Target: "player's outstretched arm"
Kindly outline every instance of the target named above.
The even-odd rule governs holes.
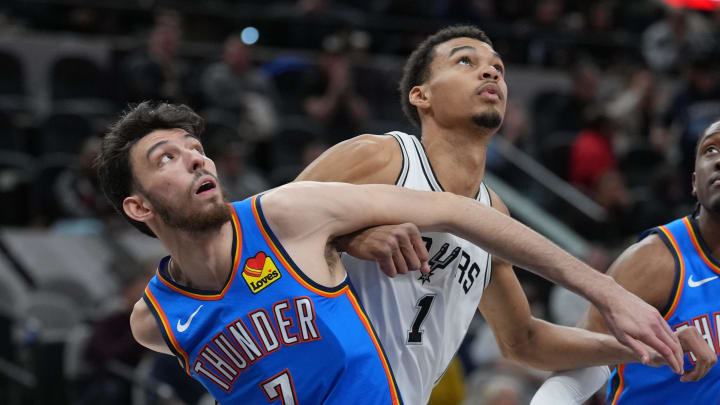
[[[278,188],[267,194],[263,199],[266,209],[270,208],[276,217],[268,215],[271,225],[281,239],[306,245],[306,252],[319,251],[329,239],[361,229],[381,224],[414,223],[422,230],[454,233],[482,247],[493,254],[525,268],[584,296],[601,309],[609,328],[620,342],[629,347],[644,361],[649,361],[649,353],[642,342],[657,350],[678,373],[682,373],[682,353],[680,344],[656,309],[622,288],[609,277],[597,272],[524,225],[474,200],[447,193],[423,192],[382,185],[354,186],[338,183],[306,183],[300,182]]]

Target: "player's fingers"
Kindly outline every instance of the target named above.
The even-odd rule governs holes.
[[[661,333],[662,338],[665,343],[669,345],[675,356],[681,374],[684,373],[684,352],[679,338],[672,330],[667,322],[658,314],[656,318],[658,319],[658,325],[662,328]]]
[[[430,272],[430,267],[428,262],[429,258],[429,253],[427,250],[426,245],[421,236],[419,232],[418,232],[410,237],[411,244],[421,264],[419,268],[422,273],[426,274]]]
[[[407,263],[400,248],[401,247],[397,247],[393,250],[392,259],[394,263],[395,267],[398,274],[407,274],[409,270]]]
[[[411,240],[412,235],[417,229],[416,225],[410,224],[405,227],[405,232],[397,236],[400,253],[407,264],[408,270],[419,270],[422,263],[416,253]]]
[[[703,376],[707,373],[708,369],[702,365],[697,364],[695,368],[681,376],[680,381],[685,382],[694,382],[699,380]]]
[[[684,374],[684,358],[683,360],[684,353],[679,338],[674,334],[665,320],[661,318],[659,313],[657,317],[658,320],[656,324],[657,325],[656,334],[663,343],[665,345],[671,350],[671,354],[674,359],[677,366],[677,374]]]
[[[642,341],[657,351],[665,360],[674,372],[678,374],[682,374],[682,368],[681,363],[678,359],[675,352],[672,347],[667,344],[655,334],[647,333],[640,337]],[[644,347],[642,350],[645,351]]]
[[[628,347],[633,351],[643,364],[648,364],[650,358],[649,353],[643,344],[631,337],[627,335],[623,335],[621,336],[616,336],[618,340],[623,344]]]
[[[377,261],[381,270],[385,274],[390,277],[394,277],[398,274],[394,264],[393,257],[390,251],[387,251],[380,255]]]

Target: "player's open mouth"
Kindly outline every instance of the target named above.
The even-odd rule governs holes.
[[[208,179],[201,182],[195,193],[197,195],[202,195],[207,194],[213,191],[216,187],[216,185],[214,181]]]

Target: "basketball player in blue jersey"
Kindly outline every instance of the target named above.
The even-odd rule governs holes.
[[[221,404],[339,404],[343,403],[396,404],[402,401],[381,345],[352,288],[332,244],[337,237],[371,226],[412,222],[424,231],[453,232],[489,251],[562,283],[575,291],[586,292],[603,287],[598,299],[617,331],[639,335],[664,354],[679,372],[680,346],[666,324],[659,329],[654,310],[618,286],[610,278],[596,272],[523,225],[485,205],[448,193],[429,193],[382,185],[357,186],[338,183],[295,183],[240,202],[226,204],[213,161],[205,156],[199,137],[203,131],[203,120],[186,106],[143,103],[128,111],[105,135],[97,164],[101,184],[109,200],[129,222],[147,235],[159,238],[169,252],[132,312],[131,327],[136,340],[152,350],[175,355],[186,372],[201,382]],[[633,360],[636,355],[609,336],[583,331],[604,362]],[[406,240],[402,249],[422,250],[420,237]]]
[[[681,331],[700,343],[685,359],[685,368],[690,371],[686,376],[679,377],[666,368],[652,368],[637,364],[620,364],[615,367],[608,382],[607,403],[612,405],[675,404],[720,404],[720,368],[714,366],[720,353],[720,260],[720,154],[720,120],[710,125],[699,139],[696,150],[695,171],[692,177],[693,194],[698,198],[698,207],[694,214],[646,231],[640,237],[640,241],[628,248],[611,266],[609,273],[617,282],[659,310],[673,330]],[[579,404],[594,393],[605,381],[602,368],[594,368],[568,372],[545,383],[534,399],[533,405],[554,405]],[[591,330],[605,332],[601,315],[591,306],[583,323]]]
[[[509,262],[487,252],[469,241],[448,234],[436,233],[423,235],[431,257],[429,274],[407,274],[407,262],[418,259],[405,257],[400,250],[388,253],[373,248],[373,241],[385,241],[384,229],[371,229],[341,240],[341,245],[350,253],[367,261],[344,256],[343,261],[385,349],[404,399],[411,404],[426,404],[433,388],[444,373],[466,334],[475,312],[479,309],[491,327],[503,355],[535,367],[550,370],[563,370],[597,362],[603,353],[577,336],[577,331],[553,325],[532,317],[528,302]],[[487,145],[503,121],[508,93],[503,61],[484,32],[474,26],[455,26],[440,30],[421,43],[407,60],[400,85],[401,103],[406,116],[421,131],[420,138],[396,131],[383,135],[362,135],[334,146],[302,172],[297,180],[339,181],[357,184],[396,184],[407,188],[430,191],[444,191],[475,199],[508,216],[508,211],[501,198],[483,183]],[[599,285],[585,291],[574,290],[601,307],[606,307],[611,299],[603,286]],[[639,354],[645,350],[628,333],[616,331],[616,337]],[[389,274],[401,273],[392,279],[382,276],[377,266]]]

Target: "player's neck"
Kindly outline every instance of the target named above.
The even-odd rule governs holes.
[[[192,233],[181,231],[175,231],[170,236],[162,238],[163,243],[170,253],[172,258],[169,270],[171,277],[181,285],[197,289],[215,291],[222,289],[225,284],[232,265],[231,251],[232,252],[233,229],[230,220],[217,230],[203,233]]]
[[[481,132],[477,130],[452,130],[431,126],[422,130],[422,142],[434,171],[439,182],[446,191],[472,198],[476,197],[483,178],[485,169],[487,145],[491,136],[494,131]]]
[[[700,233],[702,237],[715,259],[720,259],[720,217],[711,213],[703,208],[701,208],[697,217],[697,221]]]

